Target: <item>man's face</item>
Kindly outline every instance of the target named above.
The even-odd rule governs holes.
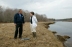
[[[18,12],[22,14],[22,10],[18,10],[20,11]]]

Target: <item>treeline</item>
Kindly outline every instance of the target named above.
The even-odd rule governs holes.
[[[67,18],[63,19],[56,19],[56,21],[71,21],[72,23],[72,18]]]
[[[55,21],[55,19],[53,18],[48,18],[48,21]]]
[[[14,21],[14,17],[15,13],[19,12],[18,11],[18,9],[5,8],[4,8],[0,6],[0,23],[12,23]],[[45,14],[43,15],[42,13],[42,15],[35,13],[36,16],[39,22],[44,22],[48,21],[48,19]],[[30,21],[30,12],[26,10],[23,10],[23,14],[25,18],[25,21],[28,22]]]

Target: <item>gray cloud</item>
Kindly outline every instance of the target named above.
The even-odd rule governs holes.
[[[0,0],[0,5],[7,7],[14,8],[21,8],[25,10],[33,11],[40,14],[46,14],[48,18],[56,18],[56,19],[60,18],[58,19],[63,18],[71,18],[72,16],[72,0]]]

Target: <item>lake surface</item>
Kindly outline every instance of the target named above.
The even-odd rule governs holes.
[[[72,22],[57,22],[54,24],[50,25],[50,26],[49,30],[54,31],[58,32],[57,33],[57,34],[62,35],[67,35],[71,37],[69,40],[68,38],[68,41],[66,43],[68,47],[72,47],[72,26]]]

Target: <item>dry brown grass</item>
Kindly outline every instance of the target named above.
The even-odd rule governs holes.
[[[32,34],[30,30],[29,23],[25,23],[23,31],[23,38],[30,38],[30,40],[27,40],[23,41],[19,39],[15,39],[17,40],[13,39],[15,30],[15,27],[13,23],[1,23],[0,26],[0,47],[63,47],[63,44],[54,36],[52,32],[51,32],[47,29],[44,27],[42,23],[38,23],[37,32],[37,39],[34,39],[32,36]]]

